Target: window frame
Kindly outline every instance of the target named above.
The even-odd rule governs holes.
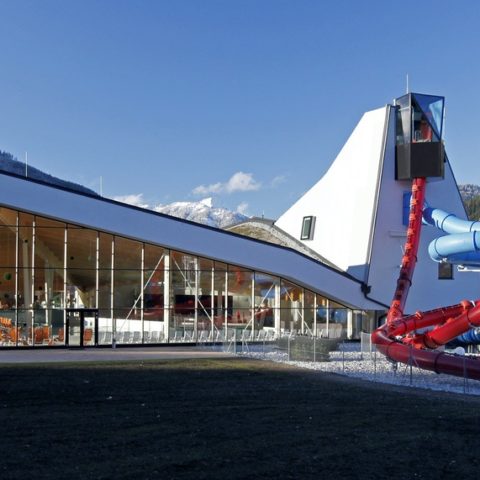
[[[315,225],[315,221],[316,217],[311,215],[309,216],[304,216],[302,221],[302,225],[300,237],[301,240],[313,240],[314,234]],[[309,222],[308,227],[307,226],[307,222]],[[306,231],[307,227],[309,229]]]
[[[453,264],[448,262],[440,262],[438,265],[438,280],[453,280],[454,278],[453,268]]]

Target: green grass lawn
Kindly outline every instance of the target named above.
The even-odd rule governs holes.
[[[0,479],[252,479],[257,478],[280,479],[348,479],[477,478],[480,463],[476,446],[480,432],[480,399],[375,384],[254,360],[234,359],[26,365],[1,365],[0,418],[3,425]]]

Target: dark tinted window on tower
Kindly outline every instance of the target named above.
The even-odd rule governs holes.
[[[313,238],[315,222],[315,217],[313,216],[307,216],[303,218],[301,234],[301,240],[312,240]]]
[[[453,265],[450,263],[446,262],[442,262],[438,264],[438,279],[442,279],[449,280],[453,279]]]

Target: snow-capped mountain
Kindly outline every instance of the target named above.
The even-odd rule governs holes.
[[[219,228],[223,228],[246,220],[248,217],[240,213],[219,207],[214,207],[211,198],[207,198],[197,202],[175,202],[165,205],[159,205],[153,208],[155,211],[191,221]]]
[[[212,199],[208,198],[197,202],[176,202],[165,205],[159,205],[153,208],[146,204],[138,204],[138,196],[133,195],[129,200],[129,196],[117,198],[120,202],[132,204],[173,216],[219,228],[223,228],[246,220],[248,217],[240,213],[223,208],[213,206]],[[32,166],[26,167],[25,163],[19,161],[9,153],[0,150],[0,170],[23,176],[27,174],[28,178],[37,180],[54,185],[92,195],[98,195],[94,191],[76,183],[60,179],[52,175],[46,173]]]

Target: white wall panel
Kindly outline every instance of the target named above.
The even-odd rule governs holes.
[[[356,277],[363,280],[369,247],[379,169],[381,165],[385,125],[388,106],[364,114],[348,140],[325,175],[303,196],[275,222],[277,226],[299,240],[303,216],[316,216],[316,226],[313,240],[304,240],[303,243],[345,271],[349,270]]]

